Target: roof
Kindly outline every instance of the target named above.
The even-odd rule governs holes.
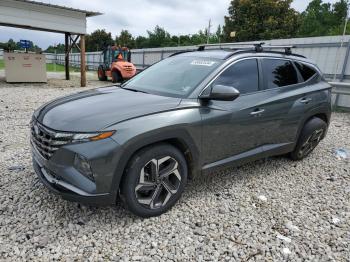
[[[186,51],[188,52],[179,53],[179,55],[184,56],[190,56],[201,57],[218,59],[225,60],[236,55],[250,54],[254,54],[260,56],[268,54],[270,56],[286,57],[284,56],[292,57],[304,58],[306,57],[296,54],[286,54],[283,52],[265,50],[260,52],[256,52],[255,50],[237,49],[231,50],[212,50],[208,49],[210,50],[200,51]]]
[[[81,13],[83,13],[87,16],[85,17],[91,17],[95,16],[102,15],[102,13],[98,12],[84,10],[80,9],[72,8],[69,7],[52,4],[41,2],[34,1],[28,0],[12,0],[14,1],[28,3],[35,5],[44,6],[61,9],[64,10],[73,11]]]
[[[190,56],[201,57],[218,59],[225,60],[227,57],[232,55],[233,53],[232,51],[220,50],[208,50],[204,51],[192,51],[186,52],[179,54],[182,56]]]

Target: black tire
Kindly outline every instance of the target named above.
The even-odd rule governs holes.
[[[121,72],[116,71],[112,71],[112,83],[116,83],[124,81],[123,80],[123,79],[120,73]]]
[[[183,193],[187,180],[187,164],[183,154],[176,148],[168,144],[159,144],[143,148],[133,156],[129,163],[124,175],[121,185],[120,196],[126,208],[136,215],[142,217],[149,217],[158,216],[164,213],[168,210],[176,203]],[[161,161],[170,158],[164,162]],[[171,172],[177,168],[177,171]],[[159,173],[155,176],[153,173]],[[168,173],[172,174],[165,176]]]
[[[316,148],[319,143],[324,137],[326,133],[327,128],[327,124],[320,118],[314,117],[307,122],[304,126],[301,132],[296,146],[294,150],[290,154],[291,159],[297,161],[301,160],[305,158]]]
[[[107,79],[107,75],[106,77],[105,71],[102,65],[101,64],[98,68],[97,74],[98,72],[98,77],[99,81],[106,81]]]

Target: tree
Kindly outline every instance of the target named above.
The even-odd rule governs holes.
[[[86,35],[86,49],[88,52],[99,51],[103,50],[106,46],[110,45],[114,45],[114,42],[111,33],[109,32],[107,33],[104,28],[103,30],[97,29],[99,30],[95,30],[93,33]]]
[[[8,41],[3,43],[0,43],[0,49],[8,50],[9,51],[20,50],[24,50],[21,46],[20,42],[15,42],[12,38]],[[40,52],[42,51],[41,48],[36,45],[31,41],[29,41],[30,43],[30,48],[27,49],[27,51],[34,52]]]
[[[56,50],[56,53],[64,53],[65,51],[65,45],[63,44],[59,44],[55,46],[50,45],[45,51],[45,52],[50,53],[55,53]]]
[[[135,48],[141,49],[142,48],[147,48],[148,46],[148,39],[146,37],[142,36],[139,36],[135,38]]]
[[[130,49],[135,47],[135,40],[132,35],[128,30],[122,30],[119,36],[116,36],[116,41],[115,41],[117,44],[118,45],[125,47],[123,46],[130,48]]]
[[[148,47],[154,48],[156,47],[160,47],[173,46],[177,44],[173,43],[170,35],[165,29],[157,25],[154,29],[153,31],[147,31],[148,35]]]
[[[229,15],[225,16],[224,37],[226,41],[233,41],[230,37],[231,32],[235,31],[236,33],[235,41],[250,41],[254,40],[286,38],[295,37],[299,23],[299,14],[291,6],[292,0],[232,0],[228,9]]]
[[[332,5],[329,3],[325,3],[321,0],[312,0],[305,11],[301,15],[301,25],[298,32],[298,36],[304,37],[305,36],[318,36],[335,35],[342,34],[345,20],[347,16],[348,4],[346,0],[341,0]]]

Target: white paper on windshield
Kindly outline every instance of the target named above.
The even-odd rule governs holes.
[[[210,67],[214,65],[217,62],[206,60],[193,60],[191,63],[191,65],[202,66],[206,66]]]

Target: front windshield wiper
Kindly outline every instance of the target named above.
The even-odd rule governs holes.
[[[122,86],[119,87],[126,90],[129,90],[135,92],[139,92],[147,94],[149,94],[149,93],[145,91],[132,88],[126,87],[122,85]]]

